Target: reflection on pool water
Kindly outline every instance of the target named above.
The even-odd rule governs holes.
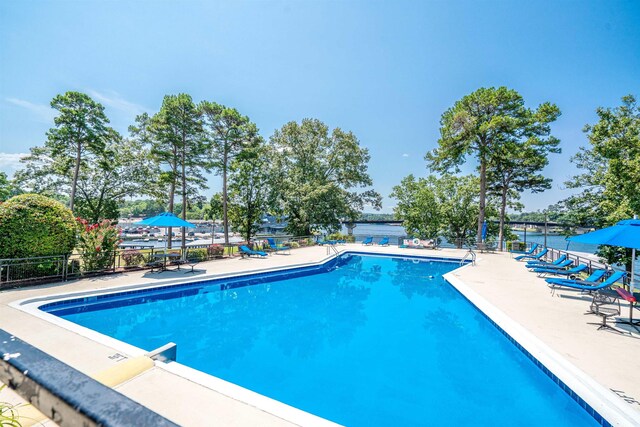
[[[504,336],[473,306],[443,279],[442,275],[458,267],[457,263],[378,256],[349,255],[323,272],[304,272],[276,277],[272,274],[253,279],[251,284],[242,287],[242,281],[202,283],[167,293],[147,293],[86,303],[56,304],[44,309],[63,318],[149,351],[170,341],[178,343],[178,362],[336,422],[351,426],[428,425],[502,425],[509,426],[596,425],[594,420]]]

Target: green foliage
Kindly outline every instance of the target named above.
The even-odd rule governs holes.
[[[237,158],[240,158],[247,148],[254,147],[260,140],[257,127],[247,117],[242,115],[235,109],[213,102],[204,101],[199,104],[199,108],[205,120],[207,137],[211,144],[214,164],[215,168],[223,177],[222,199],[222,214],[225,244],[229,243],[228,231],[229,221],[229,198],[227,181],[232,162]],[[236,168],[239,166],[236,161]]]
[[[550,137],[548,124],[556,119],[560,113],[555,105],[548,103],[541,104],[535,112],[525,107],[523,99],[519,93],[505,87],[497,88],[481,88],[458,101],[441,116],[439,147],[425,156],[431,169],[440,172],[459,171],[459,166],[464,163],[468,155],[473,155],[477,158],[480,177],[479,182],[478,216],[476,237],[480,241],[482,225],[485,218],[488,192],[489,187],[506,192],[505,198],[512,198],[523,189],[543,189],[547,183],[535,174],[544,166],[547,152],[554,152],[558,143],[557,139]],[[511,161],[510,151],[524,149],[535,151],[538,160],[525,167],[520,163]]]
[[[316,119],[304,119],[301,123],[289,122],[280,129],[275,131],[270,140],[273,158],[273,202],[275,213],[286,216],[288,221],[287,231],[297,235],[309,235],[314,230],[338,231],[343,220],[357,220],[366,203],[379,210],[381,201],[380,195],[372,190],[358,191],[354,189],[370,186],[372,182],[367,170],[370,157],[367,149],[360,147],[359,141],[352,132],[345,132],[338,128],[329,133],[328,126]]]
[[[126,267],[133,267],[138,266],[144,262],[145,260],[144,254],[139,251],[135,249],[127,249],[122,253],[122,258],[124,262]]]
[[[0,172],[0,203],[14,196],[22,193],[22,192],[15,182],[8,179],[7,175],[3,172]]]
[[[49,198],[35,194],[24,194],[13,197],[0,205],[0,258],[14,258],[35,257],[53,255],[67,255],[71,253],[76,243],[76,222],[71,211],[60,203]]]
[[[242,157],[237,158],[231,165],[229,192],[229,219],[235,230],[239,231],[246,241],[250,241],[252,236],[259,231],[260,220],[268,207],[268,199],[271,179],[268,168],[267,148],[261,144],[251,149],[247,149]]]
[[[212,164],[210,160],[210,145],[205,136],[201,113],[189,95],[185,94],[165,95],[160,111],[149,120],[142,134],[151,141],[151,156],[161,167],[163,171],[160,177],[159,182],[168,196],[168,211],[173,213],[176,191],[182,196],[182,204],[188,208],[182,210],[182,218],[186,220],[186,213],[191,203],[199,200],[198,191],[207,188],[204,173],[210,171]],[[139,117],[138,122],[145,123],[145,117]],[[183,234],[182,245],[187,243]],[[171,239],[168,246],[171,247]]]
[[[209,255],[214,257],[223,256],[224,252],[224,246],[217,244],[212,244],[214,245],[210,245],[207,249],[207,251]]]
[[[327,236],[328,241],[329,240],[342,240],[348,243],[355,243],[355,236],[346,234],[338,233],[333,233]]]
[[[81,229],[77,247],[80,252],[82,262],[81,267],[83,272],[90,272],[103,270],[109,268],[113,265],[115,252],[120,241],[120,229],[112,225],[109,220],[105,220],[100,223],[92,224],[83,219],[78,219]]]
[[[397,204],[394,210],[394,216],[404,219],[403,226],[409,235],[421,238],[433,238],[438,236],[442,229],[442,224],[443,220],[440,207],[437,201],[436,189],[437,183],[437,179],[431,176],[426,179],[422,178],[416,179],[412,174],[402,179],[400,184],[394,187],[390,197],[397,199]]]
[[[600,228],[612,225],[622,219],[627,219],[640,212],[640,129],[640,109],[634,96],[629,95],[622,98],[622,105],[615,108],[597,108],[599,120],[595,125],[586,125],[585,130],[591,147],[583,148],[571,159],[582,172],[566,183],[568,187],[583,190],[580,194],[572,196],[558,204],[557,209],[573,224]],[[597,253],[605,258],[608,263],[622,263],[630,269],[631,261],[630,250],[602,246]]]
[[[25,170],[19,171],[16,175],[19,180],[30,185],[32,190],[38,192],[52,191],[57,193],[64,192],[69,195],[69,208],[74,211],[78,183],[82,170],[89,168],[89,163],[97,164],[102,156],[108,142],[119,139],[117,132],[108,126],[109,121],[104,112],[104,107],[85,94],[71,91],[61,95],[57,95],[51,102],[51,107],[60,112],[54,119],[55,126],[47,132],[47,140],[43,147],[36,147],[31,149],[31,155],[22,161],[27,164]]]
[[[221,219],[223,215],[223,195],[220,193],[214,193],[211,198],[208,205],[203,208],[204,218],[211,220]]]
[[[208,257],[208,249],[200,248],[194,248],[192,249],[188,249],[187,254],[187,259],[192,260],[202,261],[206,261]]]
[[[0,426],[5,427],[21,427],[22,425],[19,420],[20,418],[18,408],[22,406],[26,406],[26,404],[13,404],[6,402],[0,401]],[[6,386],[6,384],[0,384],[0,393]]]
[[[124,218],[131,217],[148,217],[157,215],[165,211],[165,205],[159,201],[148,199],[140,199],[136,200],[124,201],[119,204],[119,216]]]
[[[412,174],[403,179],[401,183],[393,188],[391,196],[399,201],[394,209],[395,216],[404,218],[403,224],[409,235],[424,239],[434,239],[441,236],[460,247],[466,243],[471,244],[475,242],[475,223],[478,213],[478,179],[473,176],[458,177],[451,175],[445,175],[439,178],[432,175],[425,178],[416,179]],[[495,214],[495,207],[489,203],[487,212],[490,216]],[[489,228],[488,235],[494,234],[496,230]]]
[[[361,213],[359,218],[357,219],[360,220],[380,220],[382,221],[387,220],[392,221],[390,220],[395,220],[397,219],[394,214],[376,213]]]

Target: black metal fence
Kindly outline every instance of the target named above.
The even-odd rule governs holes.
[[[105,252],[98,254],[75,253],[68,255],[61,255],[25,258],[0,259],[0,289],[19,286],[77,279],[81,277],[152,268],[158,264],[158,254],[174,253],[178,255],[171,262],[178,263],[187,259],[201,262],[233,256],[239,254],[238,246],[247,245],[254,249],[268,250],[265,238],[273,238],[278,245],[285,244],[295,248],[309,246],[315,244],[315,238],[311,236],[258,236],[250,242],[238,242],[227,245],[221,244],[214,244],[190,245],[185,248],[178,248],[151,247],[142,245],[135,247],[121,248],[111,252]]]

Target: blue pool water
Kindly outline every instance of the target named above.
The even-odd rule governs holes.
[[[51,305],[43,309],[71,321],[149,351],[170,341],[178,343],[178,362],[347,426],[431,425],[578,426],[595,425],[594,419],[542,372],[474,307],[442,278],[443,274],[458,267],[457,263],[374,256],[349,255],[323,273],[303,272],[288,278],[254,277],[249,285],[242,286],[242,281],[205,283],[162,293],[147,293]]]

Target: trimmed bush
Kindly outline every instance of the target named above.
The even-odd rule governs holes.
[[[20,258],[71,254],[76,242],[77,226],[76,221],[71,211],[61,203],[47,197],[36,194],[24,194],[13,197],[0,205],[0,258]]]
[[[207,250],[210,256],[216,257],[221,256],[223,256],[224,252],[224,247],[218,244],[214,244],[209,246]]]
[[[193,249],[189,249],[187,255],[187,259],[191,260],[206,261],[207,259],[207,249],[201,248],[195,248]]]
[[[126,267],[134,267],[138,266],[144,262],[145,258],[143,254],[139,251],[135,249],[127,249],[122,253],[122,258],[124,262]]]

